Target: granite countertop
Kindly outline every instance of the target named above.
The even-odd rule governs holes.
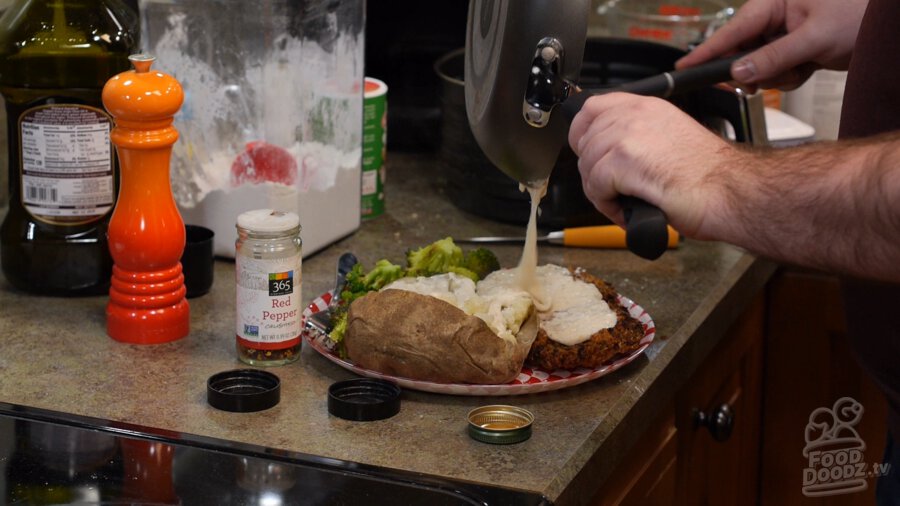
[[[399,415],[377,422],[351,422],[329,416],[325,402],[328,385],[354,375],[327,360],[306,345],[298,362],[273,370],[282,380],[281,404],[262,413],[242,414],[219,411],[206,404],[206,378],[215,373],[241,366],[234,352],[234,263],[226,259],[217,261],[214,286],[209,294],[191,300],[191,333],[184,340],[156,346],[131,346],[111,340],[105,333],[105,297],[62,299],[25,295],[0,280],[0,347],[0,402],[16,404],[402,470],[535,492],[558,504],[584,504],[633,443],[770,277],[774,265],[725,244],[688,241],[651,263],[622,250],[598,250],[540,246],[540,262],[580,266],[612,283],[620,292],[645,308],[656,322],[657,338],[642,357],[612,374],[584,384],[552,392],[505,397],[469,397],[405,391]],[[394,154],[390,159],[385,215],[364,223],[356,233],[303,260],[303,296],[305,304],[332,287],[337,257],[352,250],[366,266],[383,257],[401,262],[406,249],[448,236],[521,234],[524,227],[493,222],[459,211],[444,195],[434,160],[424,155]],[[466,413],[475,406],[495,403],[513,404],[531,410],[535,416],[532,438],[523,443],[503,447],[472,441],[466,433]],[[515,266],[521,250],[517,245],[493,247],[504,266]]]

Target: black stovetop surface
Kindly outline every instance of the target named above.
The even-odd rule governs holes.
[[[126,505],[298,505],[548,505],[547,499],[533,493],[449,480],[436,477],[196,436],[0,403],[0,503],[11,505],[53,504]]]

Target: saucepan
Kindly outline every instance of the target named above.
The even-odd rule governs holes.
[[[548,179],[566,139],[571,121],[591,94],[618,91],[663,97],[686,92],[728,80],[733,57],[684,70],[667,72],[604,90],[582,90],[577,85],[585,46],[590,0],[473,0],[470,4],[467,32],[464,77],[467,117],[475,139],[489,160],[508,176],[526,186],[537,186]],[[643,258],[656,259],[666,250],[668,242],[667,219],[659,209],[633,197],[623,197],[622,202],[625,212],[628,249]]]

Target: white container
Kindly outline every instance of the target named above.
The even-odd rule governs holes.
[[[843,97],[846,81],[847,71],[817,70],[801,87],[785,93],[783,103],[783,108],[785,112],[813,126],[816,132],[816,140],[834,140],[838,138]]]
[[[765,110],[765,118],[769,143],[773,147],[788,147],[812,142],[815,138],[816,131],[814,127],[778,109],[767,107]]]
[[[181,136],[173,148],[172,167],[173,192],[184,222],[209,227],[215,232],[215,255],[234,257],[235,218],[243,212],[264,207],[298,214],[303,230],[304,255],[308,255],[357,230],[360,224],[360,190],[364,60],[364,0],[294,2],[285,0],[250,2],[243,0],[140,0],[144,50],[167,63],[163,70],[178,79],[186,92],[185,102],[174,123]]]

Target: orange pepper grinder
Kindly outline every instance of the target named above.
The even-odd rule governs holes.
[[[102,91],[102,103],[116,121],[110,135],[119,157],[121,178],[118,200],[108,227],[108,240],[114,264],[107,312],[107,333],[115,340],[135,344],[157,344],[180,339],[189,333],[189,310],[180,260],[185,244],[185,228],[172,194],[169,176],[171,150],[179,134],[172,125],[174,116],[182,105],[184,95],[181,85],[171,75],[149,70],[155,58],[147,55],[131,55],[130,60],[135,69],[116,75],[107,82]]]

